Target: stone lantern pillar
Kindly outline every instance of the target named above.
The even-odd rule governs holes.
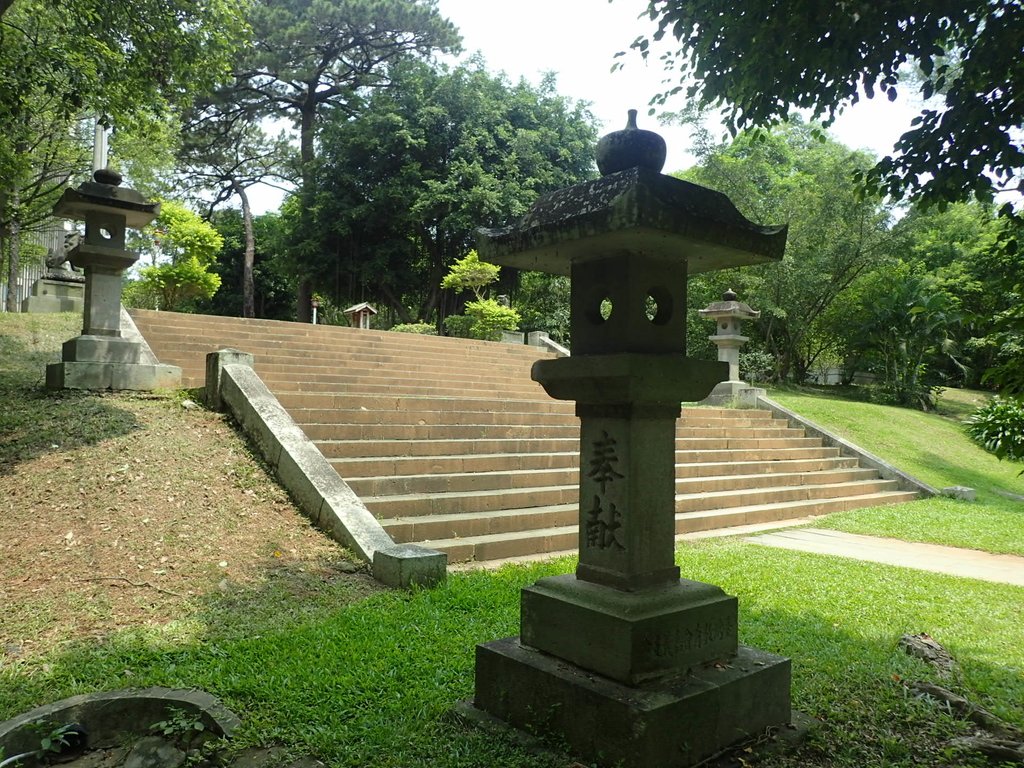
[[[558,191],[539,200],[522,220],[505,229],[480,231],[479,255],[492,263],[571,276],[572,357],[536,362],[532,375],[553,398],[575,400],[580,423],[579,562],[575,574],[545,578],[521,591],[521,635],[477,646],[474,708],[521,729],[550,733],[584,759],[629,768],[695,765],[733,743],[790,719],[789,660],[737,644],[737,601],[717,587],[682,578],[675,562],[675,436],[681,401],[698,401],[728,374],[727,364],[686,358],[686,275],[782,258],[785,229],[760,227],[744,219],[724,195],[659,173],[665,144],[655,133],[637,130],[633,115],[627,129],[602,139],[601,179]]]
[[[701,317],[711,319],[716,323],[716,333],[708,338],[718,347],[718,360],[729,365],[729,375],[727,380],[716,385],[704,402],[715,403],[725,403],[737,400],[743,391],[750,389],[748,384],[740,380],[739,359],[740,349],[750,339],[741,334],[741,323],[745,320],[752,320],[760,317],[760,311],[754,310],[745,303],[739,301],[737,294],[730,289],[723,294],[721,301],[713,302],[703,309],[697,311]]]
[[[76,189],[66,189],[54,209],[54,216],[85,221],[85,235],[67,255],[71,263],[85,272],[84,318],[82,335],[65,342],[62,348],[62,362],[47,366],[46,383],[49,388],[150,390],[180,386],[180,368],[158,364],[144,341],[123,337],[121,330],[121,293],[123,274],[138,258],[138,254],[125,249],[127,228],[142,228],[157,216],[160,205],[146,202],[137,191],[119,187],[121,175],[104,168],[94,173],[94,181],[85,182]]]

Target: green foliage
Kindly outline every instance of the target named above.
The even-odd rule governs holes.
[[[130,288],[124,299],[131,306],[144,306],[173,311],[185,311],[192,308],[196,300],[211,298],[220,286],[222,277],[212,270],[225,240],[214,227],[181,204],[173,201],[162,201],[160,213],[154,223],[145,228],[139,238],[140,246],[149,253],[151,264],[140,269],[138,285]]]
[[[115,125],[131,125],[147,119],[158,119],[169,110],[179,107],[223,75],[232,50],[244,39],[244,17],[250,2],[230,0],[139,0],[130,4],[117,0],[71,0],[57,4],[40,0],[18,0],[0,19],[0,123],[5,127],[0,137],[0,176],[6,183],[23,175],[24,166],[52,165],[53,152],[66,152],[67,139],[73,135],[83,114],[112,116]],[[60,176],[44,175],[46,188],[64,183]],[[81,159],[76,170],[83,170],[87,160]]]
[[[456,261],[450,268],[448,273],[441,282],[443,288],[459,291],[472,290],[477,300],[482,300],[485,294],[483,288],[497,281],[499,277],[500,267],[496,265],[480,261],[475,249],[470,251],[465,257]]]
[[[407,333],[423,335],[436,335],[437,329],[432,325],[428,323],[405,323],[403,324],[397,324],[393,326],[388,330],[401,333]]]
[[[762,350],[754,350],[741,352],[739,358],[740,374],[741,378],[751,383],[759,383],[768,382],[774,373],[776,361],[772,355]]]
[[[452,335],[483,340],[500,341],[503,331],[515,331],[519,326],[521,318],[516,310],[500,304],[494,299],[487,298],[465,303],[465,315],[453,315],[445,318],[445,329]]]
[[[180,708],[168,707],[166,719],[154,723],[149,727],[152,733],[168,737],[188,739],[196,734],[204,731],[206,727],[199,712],[190,712]]]
[[[519,286],[513,297],[513,307],[520,313],[522,329],[529,331],[546,331],[554,341],[564,345],[570,345],[570,281],[566,276],[537,272],[522,272],[519,276]]]
[[[477,227],[504,226],[525,212],[539,194],[573,184],[593,175],[593,148],[596,135],[592,117],[585,106],[557,95],[553,78],[546,79],[539,88],[488,73],[480,60],[451,69],[404,61],[390,72],[395,87],[372,93],[358,121],[339,114],[323,131],[317,206],[318,221],[315,272],[319,284],[332,286],[345,295],[364,295],[391,306],[403,322],[431,319],[442,306],[441,282],[453,262],[475,246]]]
[[[235,67],[235,87],[223,97],[233,114],[240,110],[254,116],[289,119],[298,131],[298,217],[289,247],[295,274],[299,279],[301,294],[297,309],[300,321],[309,319],[308,292],[312,292],[311,278],[319,273],[323,256],[334,251],[324,250],[316,229],[322,126],[332,121],[363,123],[351,118],[364,113],[367,101],[378,88],[394,85],[393,73],[401,61],[442,52],[457,52],[460,39],[453,25],[439,14],[435,0],[283,0],[256,3],[249,18],[257,44],[245,49]],[[351,287],[337,290],[342,295],[361,295],[361,291]]]
[[[725,289],[734,287],[742,300],[762,312],[761,318],[749,327],[756,341],[776,360],[773,380],[802,382],[821,359],[834,353],[838,342],[833,326],[827,322],[830,311],[857,277],[890,259],[896,242],[890,232],[891,210],[878,201],[859,195],[850,178],[853,169],[870,167],[871,159],[829,138],[815,126],[796,121],[767,132],[746,132],[727,145],[700,142],[699,165],[682,174],[685,179],[724,192],[747,218],[761,224],[788,224],[786,251],[780,263],[696,276],[689,280],[689,340],[693,348],[688,354],[714,358],[714,353],[706,339],[710,325],[695,316],[696,309],[719,299]]]
[[[1000,459],[1006,459],[1012,461],[1024,461],[1024,403],[1020,399],[994,397],[967,419],[967,431],[971,438]]]
[[[688,101],[719,108],[733,133],[752,126],[768,126],[786,118],[793,108],[807,110],[827,126],[844,107],[877,93],[895,101],[900,88],[906,93],[917,91],[926,102],[910,128],[898,141],[892,154],[870,169],[855,169],[868,186],[894,195],[909,194],[927,202],[962,200],[974,195],[991,201],[994,191],[1016,177],[1024,164],[1017,127],[1024,122],[1018,43],[1024,33],[1024,7],[1010,0],[933,0],[925,5],[913,0],[821,6],[812,14],[800,0],[752,0],[740,4],[727,0],[651,0],[647,13],[657,24],[654,40],[673,35],[682,47],[661,57],[666,69],[678,73],[679,83],[653,100],[662,104],[684,92]],[[632,44],[647,57],[651,41],[644,35]]]
[[[949,332],[960,323],[960,314],[952,297],[944,292],[933,277],[917,275],[908,265],[898,264],[890,269],[879,271],[867,277],[858,288],[859,305],[846,319],[849,331],[849,353],[859,366],[865,366],[877,376],[881,401],[903,406],[919,407],[927,410],[934,407],[935,393],[942,384],[936,373],[939,361],[946,359],[956,364],[956,345]]]
[[[196,299],[210,299],[220,286],[221,280],[219,276],[213,273],[194,256],[184,256],[175,261],[141,268],[137,288],[133,287],[125,296],[126,305],[173,311],[186,311],[191,308]]]
[[[288,266],[286,262],[287,231],[283,216],[275,212],[253,218],[253,256],[252,271],[253,293],[253,313],[255,317],[285,320],[294,319],[294,286],[288,276]],[[243,216],[238,209],[225,209],[214,213],[210,222],[224,239],[224,246],[211,270],[221,277],[221,286],[211,299],[197,302],[196,309],[201,313],[244,317],[244,279],[247,243]]]
[[[518,327],[521,319],[518,311],[486,297],[485,287],[498,280],[501,267],[480,261],[476,250],[471,250],[467,255],[453,264],[441,284],[444,288],[461,291],[472,290],[477,299],[466,303],[464,316],[452,315],[444,319],[445,328],[450,335],[486,340],[499,341],[503,331],[515,331]]]

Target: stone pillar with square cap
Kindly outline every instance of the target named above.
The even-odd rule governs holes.
[[[47,366],[46,382],[49,388],[148,390],[180,386],[180,368],[159,364],[143,342],[123,337],[121,331],[121,290],[124,271],[137,261],[138,254],[126,249],[126,228],[142,228],[158,215],[159,204],[147,202],[136,190],[120,187],[121,175],[107,169],[96,171],[93,181],[84,182],[76,189],[66,189],[54,209],[55,216],[86,221],[84,238],[67,254],[71,263],[85,272],[84,314],[82,335],[68,341],[62,346],[62,362]]]
[[[518,728],[553,732],[581,757],[612,766],[691,766],[764,727],[789,721],[789,660],[737,645],[737,601],[715,586],[681,578],[675,562],[675,425],[682,401],[700,400],[728,374],[727,364],[685,357],[686,275],[782,258],[785,229],[760,227],[744,219],[724,195],[662,174],[643,157],[629,156],[631,136],[613,136],[613,152],[627,154],[599,164],[607,174],[600,179],[558,191],[539,200],[522,220],[505,229],[480,230],[479,255],[492,263],[571,276],[572,357],[536,362],[532,375],[552,397],[576,401],[581,423],[579,518],[579,564],[574,574],[541,579],[521,592],[521,636],[478,645],[474,706]],[[633,115],[625,132],[639,133],[646,150],[657,146],[649,131],[637,131]]]

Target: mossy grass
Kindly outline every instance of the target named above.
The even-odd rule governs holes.
[[[875,535],[1024,556],[1024,476],[1019,475],[1021,464],[999,460],[970,440],[961,421],[937,414],[841,398],[819,390],[775,390],[768,394],[779,403],[882,458],[902,470],[936,488],[966,486],[977,490],[977,502],[966,502],[939,497],[898,505],[868,508],[830,515],[815,525],[868,535]],[[952,394],[947,390],[946,400],[959,403],[983,401],[983,394],[974,392]]]

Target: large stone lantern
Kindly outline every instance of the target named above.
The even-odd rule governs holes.
[[[138,258],[138,254],[126,249],[127,228],[141,229],[158,215],[159,204],[147,202],[137,191],[120,187],[120,174],[102,168],[94,173],[94,181],[83,182],[77,189],[66,189],[54,209],[54,216],[85,221],[85,237],[67,254],[71,263],[85,272],[84,317],[82,335],[65,342],[62,348],[62,362],[47,366],[46,382],[49,388],[148,390],[180,386],[180,368],[158,364],[143,341],[123,336],[121,329],[121,293],[123,274]]]
[[[789,660],[737,644],[737,601],[715,586],[681,578],[675,562],[675,436],[681,401],[699,401],[729,373],[727,364],[686,358],[686,275],[782,258],[785,228],[760,227],[744,219],[723,194],[661,174],[654,133],[638,130],[631,125],[601,142],[616,156],[599,158],[604,177],[555,192],[539,200],[524,218],[506,229],[480,230],[479,255],[492,263],[571,276],[572,357],[536,362],[532,375],[554,399],[576,400],[580,420],[579,564],[574,574],[545,578],[521,591],[521,636],[485,643],[477,647],[474,706],[520,729],[553,733],[583,759],[627,767],[692,766],[731,744],[790,719]],[[641,156],[631,155],[634,137],[640,139]]]

